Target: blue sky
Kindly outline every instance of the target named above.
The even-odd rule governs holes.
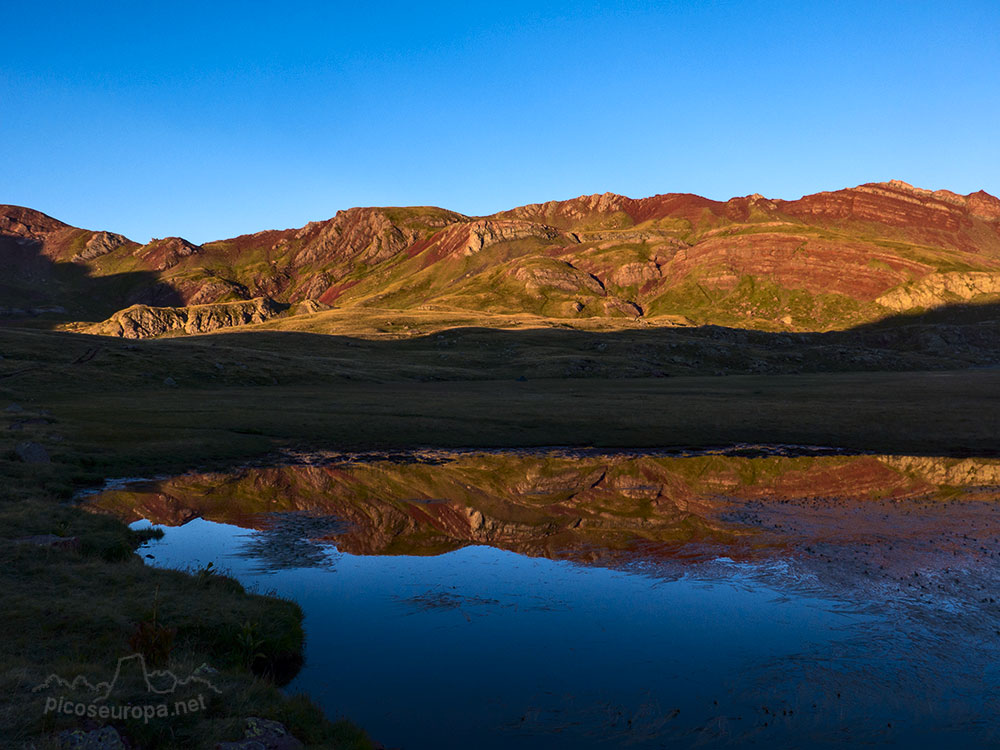
[[[367,8],[337,3],[203,2],[195,3],[6,3],[0,61],[0,202],[31,206],[75,225],[122,232],[139,241],[176,233],[197,242],[322,219],[353,205],[438,205],[475,215],[535,202],[609,190],[637,197],[665,192],[692,192],[719,199],[756,192],[781,199],[895,177],[931,189],[1000,193],[1000,2],[709,2],[613,3],[380,3]]]

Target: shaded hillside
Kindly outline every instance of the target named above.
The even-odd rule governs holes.
[[[143,248],[120,235],[104,231],[96,232],[72,227],[37,211],[15,206],[0,206],[0,260],[3,270],[0,280],[0,318],[45,315],[96,321],[130,304],[170,305],[184,302],[156,269],[136,254]]]
[[[655,323],[691,322],[776,330],[825,330],[874,321],[891,314],[925,310],[947,304],[1000,299],[1000,200],[982,192],[963,196],[890,182],[807,196],[795,201],[770,200],[756,195],[720,202],[681,193],[634,200],[613,193],[525,206],[486,217],[470,217],[438,208],[354,208],[298,229],[266,231],[197,246],[175,237],[140,245],[114,234],[76,229],[24,208],[0,207],[1,253],[18,280],[3,290],[19,303],[32,295],[66,308],[70,317],[83,315],[77,300],[101,280],[144,273],[144,284],[121,284],[102,293],[115,310],[132,304],[193,305],[266,297],[286,303],[310,300],[339,308],[532,315],[571,322],[590,319],[645,320]]]

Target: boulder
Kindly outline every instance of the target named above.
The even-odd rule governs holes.
[[[14,451],[18,458],[21,462],[34,464],[41,463],[50,463],[51,459],[46,449],[40,444],[33,442],[21,442],[15,446]]]
[[[14,544],[19,544],[56,549],[79,551],[82,546],[78,537],[64,537],[50,534],[48,535],[37,535],[19,538],[14,540]]]
[[[169,332],[180,331],[189,334],[205,333],[225,328],[264,322],[284,312],[288,307],[268,298],[261,297],[250,300],[179,307],[160,307],[138,304],[115,313],[110,319],[86,329],[88,333],[134,339],[149,338],[159,336]]]
[[[79,730],[64,730],[57,735],[58,747],[62,750],[125,750],[129,747],[115,728],[110,726],[105,726],[98,729],[89,731]]]
[[[290,734],[280,722],[253,717],[247,719],[247,723],[243,739],[229,742],[223,742],[216,744],[216,750],[300,750],[304,744]]]
[[[1000,273],[990,272],[949,272],[931,274],[918,281],[900,286],[878,297],[875,301],[895,312],[900,312],[919,307],[932,308],[949,304],[969,302],[980,296],[1000,295]]]

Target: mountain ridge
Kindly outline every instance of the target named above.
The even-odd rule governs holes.
[[[526,313],[553,320],[681,317],[696,323],[783,330],[826,330],[871,322],[891,314],[961,302],[989,301],[1000,294],[1000,200],[982,190],[964,196],[945,190],[929,191],[895,180],[782,200],[754,194],[718,201],[687,193],[670,193],[635,199],[610,192],[521,206],[479,218],[436,207],[354,207],[298,228],[266,230],[196,245],[180,237],[157,238],[143,245],[108,230],[94,231],[73,227],[31,208],[0,205],[0,255],[11,274],[0,286],[0,308],[11,315],[52,306],[65,308],[70,319],[97,321],[131,305],[178,307],[236,302],[265,297],[287,305],[305,301],[342,308],[406,310],[463,310],[504,314]]]

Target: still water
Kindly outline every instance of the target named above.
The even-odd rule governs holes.
[[[389,748],[829,746],[866,743],[912,747],[993,743],[1000,695],[999,599],[996,462],[888,457],[694,457],[459,454],[418,458],[338,457],[308,463],[139,483],[99,495],[92,505],[139,525],[161,524],[167,535],[142,550],[152,565],[187,568],[213,563],[249,587],[293,598],[305,612],[306,664],[287,690],[307,692],[331,717],[348,716]]]

